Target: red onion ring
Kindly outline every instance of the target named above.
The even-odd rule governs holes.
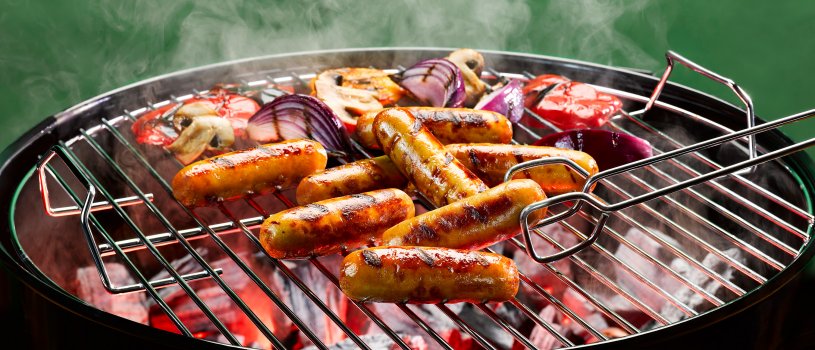
[[[453,63],[446,59],[436,58],[421,61],[404,71],[399,85],[408,90],[420,103],[436,107],[450,107],[455,108],[462,107],[466,98],[465,85],[459,68]]]

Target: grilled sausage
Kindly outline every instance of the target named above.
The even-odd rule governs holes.
[[[423,303],[438,303],[506,301],[514,297],[519,287],[519,275],[515,263],[510,259],[500,255],[483,252],[426,247],[375,247],[352,252],[343,259],[339,279],[340,287],[349,298],[358,301]]]
[[[597,162],[588,154],[580,151],[562,149],[553,147],[520,145],[470,144],[454,144],[445,147],[452,154],[464,165],[490,186],[494,186],[503,182],[506,171],[513,166],[519,163],[535,159],[550,157],[564,157],[572,160],[592,175],[598,172]],[[543,189],[547,195],[552,196],[569,192],[581,191],[586,181],[582,176],[572,171],[568,166],[561,164],[552,164],[528,169],[515,174],[512,179],[528,178],[536,181]]]
[[[443,207],[425,213],[400,223],[384,232],[382,239],[385,245],[402,246],[429,246],[462,249],[480,249],[512,237],[520,233],[520,213],[527,205],[547,198],[538,184],[531,180],[521,179],[507,182],[484,192]],[[528,223],[533,224],[542,218],[545,213],[545,208],[531,213]]]
[[[260,239],[262,245],[269,255],[275,258],[306,258],[338,252],[347,247],[354,248],[367,244],[378,244],[384,231],[397,223],[414,216],[415,208],[410,197],[399,189],[385,189],[331,199],[285,210],[272,215],[261,224]]]
[[[434,136],[407,110],[398,108],[386,109],[379,113],[374,122],[374,131],[378,141],[383,150],[407,179],[436,206],[442,206],[484,191],[488,188],[480,179],[467,169],[448,152],[444,148]]]
[[[267,193],[279,188],[290,188],[304,177],[326,167],[327,161],[326,151],[321,144],[315,141],[302,139],[304,140],[290,140],[279,143],[261,145],[254,148],[224,154],[190,164],[179,171],[172,180],[173,195],[183,205],[191,207],[201,206],[218,201],[235,199],[246,195]]]
[[[297,202],[301,205],[332,198],[386,188],[404,188],[407,183],[405,178],[386,155],[374,158],[362,160],[335,167],[307,176],[299,183],[296,193]]]
[[[488,111],[460,108],[416,107],[407,107],[409,111],[426,126],[431,133],[443,144],[460,143],[498,143],[505,144],[510,142],[513,134],[511,124],[507,118],[499,113]],[[357,119],[356,134],[363,147],[373,149],[380,149],[373,132],[373,122],[379,111],[365,113]]]

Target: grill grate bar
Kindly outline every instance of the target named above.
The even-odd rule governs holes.
[[[266,257],[270,259],[277,268],[288,278],[313,302],[356,344],[362,348],[369,349],[367,345],[351,330],[347,326],[311,289],[284,264],[280,260],[270,257],[262,247],[260,242],[254,234],[245,226],[238,224],[241,229],[250,240]],[[236,221],[234,215],[224,205],[219,205],[220,209],[227,217]],[[308,329],[304,324],[302,329]]]
[[[192,332],[183,323],[178,316],[172,309],[159,295],[156,288],[153,285],[141,272],[123,250],[114,245],[114,251],[117,257],[119,257],[145,288],[147,292],[155,301],[181,333],[192,338]],[[83,217],[83,221],[90,220],[91,223],[107,242],[112,243],[114,240],[94,215],[90,214],[90,208],[86,208],[87,215]],[[79,197],[60,176],[55,176],[66,191],[70,198],[76,203],[78,207],[85,207],[89,201],[82,202]],[[92,232],[87,232],[92,238]],[[89,199],[91,193],[89,189]],[[91,227],[83,225],[83,227]],[[96,188],[93,188],[94,193]]]
[[[675,271],[659,259],[650,255],[640,247],[633,243],[611,227],[606,226],[606,231],[619,242],[653,264],[657,265],[663,271],[669,272],[667,274],[683,285],[687,287],[706,300],[715,306],[723,305],[723,301],[707,292],[703,287],[697,285],[681,274]],[[581,211],[577,214],[588,222],[594,222],[597,220],[586,213]],[[606,248],[601,248],[610,255],[612,255]]]
[[[463,330],[472,336],[480,345],[486,349],[497,350],[497,348],[474,329],[465,322],[457,315],[449,309],[446,305],[442,304],[436,304],[437,307],[449,318],[454,322]]]
[[[80,176],[89,187],[96,187],[108,201],[112,203],[114,211],[123,219],[128,227],[143,240],[146,240],[146,236],[121,207],[114,201],[114,197],[102,187],[98,180],[82,163],[78,161],[73,153],[65,144],[60,142],[58,150],[62,153],[63,158],[67,160],[74,173]],[[240,345],[240,343],[236,338],[217,317],[213,312],[194,291],[189,285],[172,266],[170,262],[162,255],[154,245],[146,242],[146,247],[172,277],[178,281],[178,284],[229,342],[234,345]],[[205,264],[208,271],[215,279],[220,279],[211,267],[207,264]],[[197,255],[194,249],[190,249],[190,254]]]
[[[508,324],[505,320],[498,315],[491,309],[483,303],[476,304],[476,306],[497,324],[512,335],[514,339],[515,339],[521,343],[529,349],[537,349],[528,338],[524,336],[516,329],[512,326]]]
[[[563,345],[569,347],[574,346],[575,344],[556,330],[548,323],[542,319],[539,315],[534,312],[527,306],[519,302],[516,297],[515,299],[508,301],[520,310],[527,316],[531,319],[538,325],[544,328],[548,333],[552,335]],[[589,329],[594,329],[592,328],[586,328]]]
[[[671,195],[659,197],[660,199],[670,204],[674,207],[688,214],[691,219],[719,233],[721,237],[729,241],[735,246],[740,248],[769,266],[779,271],[784,267],[781,263],[759,250],[755,247],[734,236],[702,215],[692,210],[671,196]],[[706,251],[716,254],[717,256],[730,262],[732,266],[758,282],[764,283],[767,279],[754,271],[746,267],[740,262],[722,253],[703,239],[696,237],[691,239],[706,247]],[[687,229],[677,224],[669,218],[661,216],[656,216],[656,209],[644,204],[640,208],[654,214],[656,218],[671,225],[675,229],[685,232],[689,235],[696,236]],[[642,188],[646,190],[655,190],[654,187],[640,179],[637,178],[633,181]],[[620,190],[619,194],[625,196],[631,196],[627,192]]]
[[[224,280],[218,276],[205,260],[178,232],[168,219],[153,203],[146,200],[146,196],[138,186],[92,137],[84,132],[84,130],[79,130],[91,146],[125,182],[136,194],[144,200],[147,207],[165,227],[173,233],[179,240],[179,242],[192,256],[212,277],[212,278],[236,304],[241,310],[252,322],[264,336],[277,346],[284,346],[274,334],[246,303],[242,300],[234,290],[228,286]],[[245,272],[260,286],[264,285],[258,276],[252,272],[250,268],[244,264],[232,250],[215,234],[210,234],[213,241]],[[270,290],[266,290],[268,295],[274,295]]]
[[[801,239],[806,239],[807,235],[803,230],[781,219],[769,212],[758,207],[755,202],[749,200],[729,189],[716,181],[709,181],[704,184],[725,195],[730,199],[748,208],[755,214],[769,221]],[[666,160],[667,162],[675,165],[677,169],[681,170],[694,177],[702,175],[702,173],[687,165],[683,162],[675,158]],[[701,195],[697,191],[693,191],[699,201],[704,201],[709,204],[714,202],[709,197]],[[668,174],[655,167],[648,167],[653,171],[661,173],[668,179],[674,182],[679,182]],[[628,134],[635,135],[614,122],[608,123],[615,129]],[[679,147],[685,146],[666,135],[665,139]],[[698,152],[691,154],[700,160],[704,162],[706,158]],[[657,147],[652,145],[653,150],[662,153],[665,152]],[[622,113],[633,120],[639,120],[641,119]],[[766,233],[762,232],[758,235],[766,235]],[[734,181],[739,178],[733,177]],[[721,167],[712,169],[720,169]]]
[[[546,268],[558,278],[563,283],[577,292],[607,317],[612,320],[631,334],[638,333],[638,329],[602,302],[598,300],[595,296],[588,292],[581,286],[566,276],[551,263],[540,264]],[[551,295],[538,285],[522,274],[521,279],[528,283],[532,288],[545,297],[548,295],[559,304],[563,304],[560,300]],[[526,249],[525,245],[515,237],[508,241],[518,248],[524,250]],[[608,287],[616,290],[613,287]]]
[[[543,288],[530,279],[519,270],[519,278],[531,286],[537,293],[545,298],[553,304],[558,309],[571,317],[589,332],[602,339],[604,335],[589,324],[583,318],[578,315],[559,300],[555,298]],[[419,195],[418,198],[420,203],[427,209],[431,210],[436,207],[423,196]],[[548,325],[543,327],[554,334],[555,338],[561,335]],[[485,251],[493,253],[497,253],[493,249],[485,248]],[[513,301],[517,301],[517,298],[513,298]],[[532,321],[536,321],[534,317]]]
[[[716,249],[704,240],[695,235],[687,236],[700,244],[703,248],[709,252],[717,255],[733,267],[746,274],[757,281],[767,280],[753,271],[745,267],[739,262]],[[690,231],[674,222],[661,213],[651,210],[655,218],[664,222],[673,222],[676,228],[680,228],[685,233]],[[619,186],[610,181],[602,182],[619,193],[628,193]],[[647,183],[636,176],[626,172],[625,177],[637,183]],[[520,128],[534,137],[540,138],[539,135],[522,124],[517,124]],[[760,258],[765,256],[752,246],[748,251]],[[530,111],[527,112],[539,121],[544,119]],[[682,206],[678,208],[684,213],[695,213],[692,211],[682,209],[688,209]],[[730,239],[731,235],[726,233],[722,229],[723,237]],[[743,245],[747,250],[748,245],[740,242],[736,245]],[[650,208],[644,204],[637,207],[640,208]],[[670,195],[659,198],[671,198]],[[687,191],[694,191],[692,188],[684,190]],[[675,200],[669,203],[677,203]],[[666,247],[671,245],[665,243]],[[763,232],[757,229],[756,232]],[[652,190],[654,188],[649,185]],[[736,238],[731,239],[736,241]]]
[[[431,327],[423,320],[417,315],[405,304],[395,304],[398,308],[429,335],[441,346],[445,349],[449,350],[453,350],[453,347],[448,343]]]
[[[675,297],[653,282],[644,276],[630,265],[617,257],[602,246],[598,244],[592,244],[591,247],[605,257],[614,262],[630,275],[655,292],[663,297],[667,301],[679,309],[688,316],[693,316],[699,313],[690,308]],[[563,220],[562,225],[577,236],[585,240],[587,237],[578,229]],[[538,230],[534,232],[541,237],[546,235]]]
[[[243,262],[237,256],[218,236],[215,231],[208,229],[209,226],[204,225],[204,221],[192,211],[183,206],[181,206],[185,212],[193,218],[202,230],[207,232],[216,243],[253,281],[275,304],[318,348],[324,349],[328,348],[322,342],[282,300]],[[122,144],[132,153],[141,164],[161,185],[168,194],[172,197],[172,190],[168,183],[166,182],[135,147],[126,140],[117,129],[105,120],[103,121],[107,128],[117,139]],[[238,221],[239,226],[244,224]],[[145,237],[140,238],[145,242]],[[103,149],[100,151],[106,154]],[[176,236],[180,235],[176,232]]]
[[[729,178],[738,182],[748,188],[756,192],[765,198],[795,214],[801,218],[810,221],[815,219],[815,216],[796,206],[790,203],[784,199],[747,179],[739,174],[731,174]],[[644,129],[659,136],[670,143],[678,147],[682,147],[682,144],[670,136],[660,131],[641,118],[633,116],[628,113],[623,112],[622,114]],[[669,104],[658,101],[656,101],[654,106],[698,120],[704,120],[709,123],[714,125],[724,132],[731,132],[733,131],[719,124],[702,117]],[[640,102],[647,102],[648,98],[618,90],[599,86],[593,86],[599,90],[616,95],[616,96]],[[692,157],[714,169],[720,169],[722,166],[704,155],[699,153],[691,153]],[[716,187],[724,191],[729,192],[730,190],[718,183]],[[694,169],[682,163],[688,170],[693,171]],[[758,215],[763,215],[759,208]],[[747,201],[747,206],[752,202]]]
[[[405,349],[409,349],[409,346],[388,326],[377,316],[365,304],[352,300],[349,297],[349,300],[381,329],[393,340],[401,347]],[[327,279],[332,282],[336,288],[340,289],[338,279],[321,263],[315,259],[308,259]],[[268,211],[264,210],[258,203],[251,199],[245,200],[257,211],[264,217],[268,217],[269,215]],[[276,197],[289,208],[296,206],[291,201],[279,192],[274,192]],[[252,240],[257,242],[260,249],[263,249],[258,239],[253,235]]]

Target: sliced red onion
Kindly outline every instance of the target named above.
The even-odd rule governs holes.
[[[352,151],[347,133],[342,123],[330,108],[317,98],[307,95],[293,94],[278,97],[262,106],[260,110],[249,119],[246,129],[247,134],[250,139],[261,143],[276,142],[289,139],[304,138],[310,138],[319,142],[328,150],[348,153]]]
[[[586,152],[595,159],[601,171],[653,156],[652,145],[646,140],[627,134],[623,134],[600,129],[575,129],[547,135],[538,140],[534,145],[545,146],[550,146]]]
[[[481,99],[475,107],[477,109],[491,111],[499,113],[507,117],[510,121],[514,123],[519,121],[523,115],[524,110],[523,95],[520,81],[513,80],[504,86]]]
[[[424,104],[436,107],[451,107],[455,108],[462,107],[466,98],[466,94],[464,82],[459,68],[449,60],[440,58],[421,61],[403,72],[400,85],[411,93],[420,102]]]

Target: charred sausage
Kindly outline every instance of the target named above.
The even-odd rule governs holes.
[[[385,189],[331,199],[285,210],[272,215],[261,224],[260,235],[261,244],[270,256],[276,258],[306,258],[338,252],[347,247],[354,248],[367,244],[378,244],[384,231],[397,223],[414,216],[415,208],[410,197],[399,189]]]
[[[410,112],[426,126],[431,133],[438,138],[442,144],[461,143],[498,143],[505,144],[510,142],[513,134],[511,124],[507,118],[499,113],[488,111],[460,108],[418,107],[407,107]],[[379,111],[374,111],[361,115],[357,121],[356,132],[357,138],[364,147],[372,149],[380,149],[373,132],[373,122]]]
[[[443,207],[430,211],[403,222],[385,231],[382,238],[385,245],[402,246],[429,246],[462,249],[480,249],[512,237],[520,233],[520,213],[527,205],[547,198],[538,184],[531,180],[521,179],[507,182],[484,192]],[[545,209],[534,212],[529,218],[529,223],[533,224],[543,217]]]
[[[375,247],[352,252],[343,259],[339,279],[340,287],[349,298],[358,301],[424,303],[438,303],[506,301],[514,297],[519,287],[519,275],[515,263],[510,259],[500,255],[483,252],[427,247]]]
[[[299,183],[296,193],[296,197],[298,204],[302,205],[327,199],[379,189],[390,188],[404,188],[408,182],[387,156],[381,156],[374,158],[362,160],[335,167],[307,176]]]
[[[445,150],[443,145],[408,110],[398,108],[386,109],[379,113],[374,122],[374,131],[378,141],[383,150],[407,179],[436,206],[442,206],[484,191],[488,188],[479,178],[461,164],[455,157]]]
[[[598,172],[597,162],[588,154],[583,152],[543,146],[478,144],[453,144],[445,147],[452,154],[464,165],[491,187],[503,182],[506,171],[513,166],[519,163],[535,159],[550,157],[564,157],[572,160],[592,175]],[[586,179],[571,170],[564,164],[552,164],[528,169],[515,174],[512,179],[528,178],[536,181],[543,189],[546,194],[550,196],[582,190]]]
[[[267,193],[279,188],[288,188],[299,182],[303,177],[325,168],[327,161],[327,154],[322,145],[315,141],[302,139],[285,141],[278,143],[260,145],[254,148],[224,154],[190,164],[179,171],[172,180],[173,195],[183,205],[191,207],[202,206],[218,201],[235,199],[246,195]]]

